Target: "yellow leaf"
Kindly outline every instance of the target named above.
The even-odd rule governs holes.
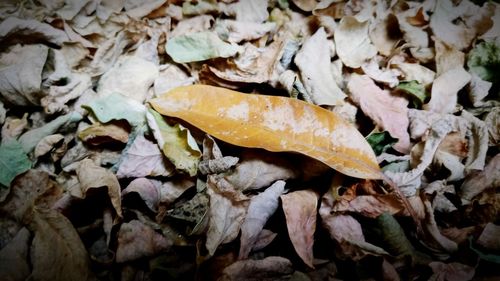
[[[287,151],[300,153],[318,160],[340,172],[353,177],[371,179],[379,179],[383,177],[377,162],[373,150],[356,128],[336,114],[323,108],[298,100],[284,97],[274,96],[245,94],[223,88],[204,85],[193,85],[176,88],[161,96],[150,101],[153,108],[161,114],[179,118],[195,126],[213,136],[224,141],[238,146],[260,148],[270,151]]]

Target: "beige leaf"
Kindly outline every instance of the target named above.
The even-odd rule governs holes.
[[[455,25],[454,21],[460,16],[462,12],[459,7],[455,7],[451,0],[444,0],[440,1],[437,1],[435,9],[430,19],[430,26],[436,37],[449,45],[454,47],[459,50],[462,50],[468,47],[476,34],[475,30],[466,26],[460,20]]]
[[[64,31],[51,26],[50,24],[45,23],[32,19],[22,19],[12,16],[7,18],[0,23],[0,38],[17,37],[18,40],[29,39],[30,42],[49,42],[58,46],[61,46],[64,42],[68,41],[68,38]],[[41,57],[37,58],[36,52],[33,52],[30,57],[45,62],[46,54]],[[26,45],[26,49],[42,47],[42,45]],[[47,51],[47,47],[43,46],[43,48]],[[82,3],[85,1],[78,1],[77,2]],[[35,67],[39,67],[38,63]],[[28,59],[28,56],[23,59]]]
[[[173,30],[168,35],[169,38],[174,38],[174,37],[191,33],[206,31],[210,29],[214,21],[214,17],[210,15],[201,15],[186,19],[179,22]]]
[[[393,51],[399,39],[400,35],[396,32],[399,28],[398,20],[395,15],[391,13],[383,20],[377,23],[374,28],[369,29],[369,34],[370,38],[374,45],[377,49],[379,53],[385,56],[389,56]]]
[[[156,180],[152,180],[144,178],[137,178],[132,181],[122,192],[122,197],[124,197],[128,194],[133,193],[137,193],[141,198],[149,209],[154,212],[158,211],[158,206],[160,202],[160,190],[161,182]]]
[[[181,86],[185,86],[193,84],[195,80],[193,77],[187,76],[189,75],[178,66],[174,64],[164,64],[160,70],[159,76],[155,79],[154,84],[154,92],[156,97],[161,95],[176,87]]]
[[[406,210],[403,204],[398,197],[394,194],[378,194],[376,195],[357,195],[354,199],[347,202],[340,202],[334,205],[333,210],[340,213],[343,212],[350,212],[360,214],[364,216],[372,218],[376,218],[385,212],[392,214],[396,214]]]
[[[51,151],[55,148],[59,146],[64,140],[64,136],[60,134],[55,134],[44,137],[41,141],[40,139],[40,141],[35,148],[34,152],[34,156],[37,157],[43,156]]]
[[[426,235],[425,244],[430,247],[437,251],[443,251],[447,253],[452,253],[458,251],[458,244],[444,236],[437,225],[434,215],[434,211],[429,201],[425,200],[424,202],[426,218],[425,216],[425,223],[423,226],[424,231]]]
[[[459,196],[467,202],[471,200],[485,190],[491,188],[498,188],[500,185],[500,154],[498,154],[492,158],[482,171],[477,171],[468,175],[460,188]]]
[[[399,81],[398,76],[402,73],[396,69],[388,69],[380,68],[378,61],[379,59],[376,57],[368,62],[363,64],[361,67],[365,74],[374,80],[380,82],[387,84],[388,86],[392,88],[398,85]]]
[[[239,43],[242,41],[249,41],[258,39],[262,37],[268,33],[275,30],[277,26],[276,23],[272,22],[259,23],[253,22],[246,22],[231,20],[223,19],[225,20],[218,20],[216,23],[214,28],[220,38],[229,41],[227,42]]]
[[[495,107],[487,114],[484,120],[485,123],[488,129],[490,142],[489,140],[489,146],[493,146],[498,145],[500,144],[500,107]]]
[[[161,185],[160,192],[160,199],[162,203],[166,203],[168,204],[172,203],[187,190],[195,185],[192,179],[188,178],[173,178],[170,180],[165,182]]]
[[[338,86],[335,81],[330,66],[330,52],[329,43],[324,28],[320,28],[309,38],[305,41],[302,47],[297,54],[294,61],[300,71],[301,77],[305,87],[313,102],[318,105],[341,105],[346,96]]]
[[[314,235],[316,227],[316,218],[318,202],[318,195],[315,191],[309,190],[300,190],[280,196],[285,214],[288,233],[296,252],[309,267],[314,268],[313,261],[313,253]]]
[[[398,59],[391,60],[391,65],[392,65],[399,69],[403,72],[404,80],[409,81],[415,80],[421,84],[427,86],[431,84],[434,80],[435,76],[435,72],[417,63],[407,63],[402,60]]]
[[[280,195],[284,192],[285,181],[278,180],[263,192],[251,198],[248,208],[246,217],[241,226],[241,231],[239,259],[246,259],[257,241],[267,220],[272,216],[278,207]]]
[[[239,157],[227,156],[223,156],[217,144],[211,136],[207,135],[203,141],[203,160],[199,164],[198,168],[201,173],[205,175],[208,174],[216,174],[226,172],[239,162]]]
[[[83,196],[85,197],[88,190],[90,189],[97,188],[106,187],[111,202],[118,216],[122,218],[121,199],[121,189],[118,180],[114,174],[110,171],[102,167],[96,165],[92,160],[88,159],[83,159],[80,163],[76,171],[80,184]]]
[[[475,73],[471,73],[471,80],[469,85],[468,86],[469,93],[469,98],[472,103],[475,107],[479,107],[484,103],[483,100],[489,93],[490,90],[493,84],[492,82],[486,81],[482,79]]]
[[[170,176],[174,171],[174,167],[166,160],[158,146],[158,145],[147,139],[142,134],[137,136],[130,147],[122,154],[122,158],[118,170],[116,174],[118,178],[123,178],[127,177],[132,178],[136,177],[157,176]]]
[[[369,21],[359,22],[355,17],[349,16],[345,16],[341,20],[337,29],[336,29],[334,38],[336,46],[337,54],[345,65],[352,68],[359,68],[365,61],[370,59],[376,55],[377,51],[374,45],[372,44],[368,35]]]
[[[121,122],[115,122],[114,121],[104,124],[98,122],[91,125],[78,133],[78,137],[83,141],[90,144],[95,145],[100,145],[106,143],[117,141],[117,142],[126,143],[128,142],[129,132]]]
[[[290,276],[294,271],[292,264],[288,259],[276,256],[270,256],[260,260],[246,260],[238,261],[225,268],[222,273],[222,276],[217,280],[224,281],[234,281],[238,280],[245,281],[255,280],[270,281],[281,281],[290,280]]]
[[[462,52],[450,46],[449,46],[438,38],[434,38],[435,44],[436,58],[435,56],[436,63],[436,67],[437,75],[439,76],[450,70],[462,67],[465,63],[465,54]]]
[[[388,131],[393,138],[398,138],[398,142],[394,146],[395,149],[403,153],[408,153],[410,146],[410,142],[407,130],[409,123],[407,115],[408,109],[408,101],[402,97],[394,96],[389,93],[389,91],[380,89],[368,76],[353,74],[350,79],[347,86],[351,94],[353,101],[359,105],[365,114],[369,116],[374,122],[384,130]]]
[[[209,177],[207,183],[207,192],[210,198],[208,229],[206,236],[206,244],[205,244],[210,256],[213,256],[219,245],[231,242],[237,237],[246,214],[246,210],[249,202],[247,198],[239,191],[228,189],[221,189],[216,183],[213,177]]]
[[[31,277],[35,280],[92,280],[92,276],[88,254],[78,234],[69,220],[57,211],[48,209],[38,209],[34,212],[33,221],[29,224],[29,229],[34,232],[34,237],[32,242],[30,255],[32,266],[32,273]]]
[[[6,143],[9,140],[14,140],[18,138],[24,131],[27,127],[28,126],[28,122],[27,118],[29,114],[25,113],[22,118],[18,118],[12,117],[10,116],[5,119],[5,122],[2,127],[1,134],[1,139],[2,143]]]
[[[459,67],[450,70],[437,77],[432,86],[431,99],[428,104],[424,105],[424,109],[435,112],[444,113],[452,113],[455,109],[456,104],[457,106],[457,95],[458,91],[464,87],[471,79],[471,75],[462,68],[464,67]]]
[[[225,12],[230,14],[234,14],[236,16],[236,20],[242,22],[255,22],[260,23],[265,21],[268,19],[269,15],[267,8],[268,8],[268,0],[239,0],[238,2],[229,4]]]
[[[318,5],[318,1],[314,0],[292,0],[293,3],[302,10],[308,12],[312,11]]]
[[[122,224],[118,233],[118,244],[116,252],[116,262],[121,263],[134,260],[145,257],[149,257],[169,249],[173,245],[172,241],[168,240],[161,234],[156,232],[154,229],[138,220],[134,220]]]

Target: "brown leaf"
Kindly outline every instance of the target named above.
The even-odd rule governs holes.
[[[294,271],[292,264],[288,259],[281,257],[271,256],[261,260],[244,260],[238,261],[225,268],[222,276],[217,280],[224,281],[236,280],[241,281],[260,280],[264,281],[285,280],[289,280],[291,275]]]
[[[112,122],[106,124],[96,123],[79,132],[78,137],[83,141],[89,143],[93,145],[99,145],[105,143],[116,141],[123,143],[128,143],[129,132],[124,127]]]
[[[96,165],[92,160],[88,159],[83,159],[78,167],[76,172],[79,179],[83,197],[85,197],[89,189],[97,188],[106,187],[111,202],[118,216],[122,218],[121,199],[121,190],[119,182],[115,175],[110,171],[106,169]]]
[[[31,273],[28,257],[29,251],[30,233],[26,228],[22,228],[11,241],[0,250],[0,274],[4,280],[26,280]]]
[[[239,158],[231,156],[223,156],[217,144],[213,138],[207,135],[203,141],[203,150],[202,159],[198,166],[199,171],[203,174],[213,174],[222,173],[227,171],[239,162]]]
[[[378,194],[376,195],[358,195],[353,199],[347,202],[341,201],[333,206],[333,210],[336,212],[350,212],[357,213],[370,218],[375,218],[385,212],[392,214],[396,214],[406,210],[403,204],[398,197],[394,194]]]
[[[500,236],[500,226],[496,225],[492,223],[488,223],[483,230],[483,231],[476,241],[477,244],[480,245],[485,248],[492,251],[500,251],[500,240],[498,239]]]
[[[245,219],[241,227],[241,231],[239,259],[246,259],[257,241],[267,220],[272,216],[278,207],[280,195],[284,192],[285,181],[278,180],[263,192],[251,198],[250,201]]]
[[[318,195],[315,191],[309,190],[300,190],[280,196],[285,214],[288,232],[293,245],[297,253],[308,267],[314,268],[313,261],[313,253],[314,235],[316,227],[316,219],[318,199]]]
[[[138,259],[144,257],[149,257],[169,249],[173,245],[172,241],[166,239],[162,234],[158,233],[153,229],[138,220],[134,220],[122,224],[118,233],[118,246],[116,252],[116,262],[121,263]]]
[[[92,274],[90,270],[89,258],[86,250],[78,234],[69,220],[57,211],[39,209],[34,213],[33,220],[29,226],[30,230],[34,232],[34,236],[31,248],[30,256],[32,265],[32,279],[37,280],[92,280]]]
[[[475,268],[467,265],[456,262],[449,263],[447,264],[442,262],[436,261],[437,262],[432,262],[428,265],[432,268],[433,274],[430,278],[430,280],[443,281],[465,281],[472,280],[475,274]]]
[[[249,95],[217,87],[202,85],[179,87],[160,97],[150,101],[153,107],[164,115],[180,118],[203,130],[217,138],[238,146],[263,148],[272,151],[294,151],[314,158],[345,174],[355,177],[378,179],[382,177],[372,149],[363,137],[353,126],[331,111],[294,99],[276,96],[254,95]]]
[[[216,183],[213,177],[209,177],[207,183],[207,192],[210,198],[210,204],[208,216],[208,230],[206,236],[206,244],[205,244],[210,256],[214,254],[219,245],[231,242],[237,237],[246,214],[246,210],[249,202],[247,198],[239,191],[228,189],[221,189]]]
[[[500,154],[495,155],[486,166],[483,171],[479,172],[471,173],[466,179],[460,188],[459,195],[463,200],[470,201],[476,196],[481,193],[485,190],[491,188],[498,188],[500,185]]]

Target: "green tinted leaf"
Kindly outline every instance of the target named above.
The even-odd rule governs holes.
[[[384,213],[377,218],[377,223],[381,236],[383,242],[386,250],[391,254],[397,256],[413,255],[414,250],[413,247],[407,238],[402,228],[397,221],[390,213]]]
[[[420,84],[418,81],[414,80],[410,81],[406,81],[400,82],[398,86],[395,88],[401,90],[409,94],[417,100],[419,105],[423,104],[425,101],[427,97],[426,91],[424,85]]]
[[[31,163],[26,154],[26,153],[20,143],[16,141],[8,141],[10,142],[3,143],[0,147],[0,184],[4,186],[9,187],[13,179],[18,175],[23,173],[31,168]]]
[[[236,45],[230,44],[223,41],[213,32],[200,32],[177,36],[167,41],[166,47],[166,51],[172,58],[175,62],[180,63],[203,61],[209,59],[222,57],[223,58],[234,56],[240,48]]]
[[[391,137],[389,133],[386,131],[379,133],[373,133],[371,134],[366,138],[368,142],[373,149],[376,155],[378,155],[384,152],[388,149],[398,141],[398,139],[396,138]]]
[[[185,128],[179,124],[172,126],[167,123],[160,114],[153,110],[149,110],[147,116],[148,124],[152,130],[154,135],[164,154],[174,165],[176,169],[187,173],[191,176],[196,175],[198,166],[201,156],[201,152],[196,142],[187,128]]]
[[[474,46],[476,47],[469,52],[468,58],[467,65],[470,71],[478,75],[481,79],[492,82],[496,82],[500,81],[498,74],[500,71],[500,47],[494,42],[482,42]]]
[[[93,113],[98,120],[102,123],[106,123],[112,120],[126,120],[132,127],[137,127],[145,124],[145,117],[146,109],[144,105],[136,101],[117,93],[113,93],[111,94],[93,101],[88,104],[82,106]]]

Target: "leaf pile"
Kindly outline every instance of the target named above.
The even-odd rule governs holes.
[[[500,5],[493,1],[460,1],[203,0],[191,1],[169,0],[124,1],[120,0],[28,0],[0,2],[0,276],[6,280],[461,280],[500,278],[496,269],[500,261],[500,157],[498,153],[500,129]]]

